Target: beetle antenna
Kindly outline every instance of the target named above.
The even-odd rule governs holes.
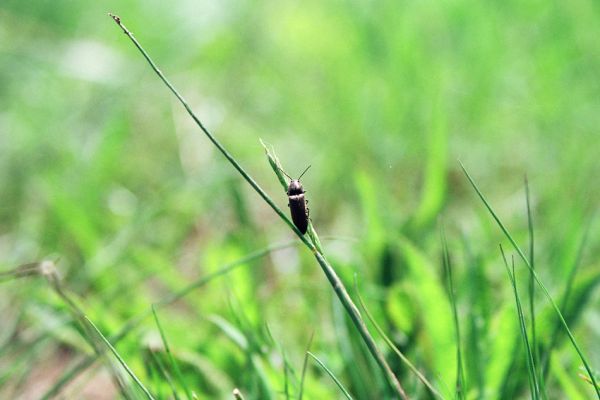
[[[306,173],[311,166],[310,164],[298,178],[298,180]]]
[[[294,179],[290,177],[282,168],[278,167],[281,172],[287,177],[291,180],[292,180]]]

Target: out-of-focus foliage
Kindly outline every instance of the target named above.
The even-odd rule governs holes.
[[[4,270],[42,259],[56,260],[63,286],[107,338],[125,326],[125,322],[191,282],[272,243],[291,239],[291,233],[213,148],[106,14],[113,11],[121,17],[213,132],[284,209],[287,201],[265,158],[259,138],[274,146],[286,171],[295,176],[309,164],[313,167],[303,178],[313,222],[338,273],[350,287],[356,272],[360,290],[372,313],[393,340],[446,397],[453,397],[456,374],[456,340],[442,262],[438,217],[443,215],[452,258],[468,398],[511,398],[528,395],[527,368],[512,291],[497,245],[504,239],[461,174],[457,158],[466,165],[523,248],[528,249],[523,176],[527,173],[533,195],[536,268],[558,304],[562,304],[570,270],[578,265],[565,315],[593,367],[600,368],[599,275],[600,227],[591,217],[600,202],[600,41],[600,6],[592,1],[359,1],[126,1],[0,1],[0,265]],[[158,312],[166,339],[188,388],[202,398],[230,398],[236,386],[249,398],[297,397],[306,343],[314,330],[313,352],[359,400],[389,396],[385,383],[310,254],[294,247],[272,253],[202,287]],[[0,289],[0,397],[39,398],[90,348],[65,303],[43,279],[30,277],[2,282]],[[161,370],[168,370],[180,396],[184,396],[154,320],[148,318],[115,346],[121,356],[155,396],[167,398],[172,391]],[[545,385],[552,397],[593,397],[591,386],[579,377],[581,363],[562,333],[557,340]],[[119,388],[111,389],[106,362],[65,386],[66,397],[117,397]],[[310,400],[342,396],[326,371],[310,359],[303,395]],[[537,336],[542,361],[549,350],[557,322],[545,298],[536,295]],[[426,398],[425,389],[390,352],[388,357],[410,394]],[[527,304],[526,267],[517,263],[517,283]],[[129,396],[137,395],[131,383],[123,377]],[[590,233],[579,255],[585,229]]]

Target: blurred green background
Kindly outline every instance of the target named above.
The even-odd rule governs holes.
[[[212,131],[285,211],[287,200],[265,158],[259,139],[273,145],[286,171],[293,177],[312,164],[303,179],[314,225],[322,238],[326,254],[350,289],[356,272],[362,296],[385,331],[447,398],[453,398],[456,375],[455,330],[443,271],[438,219],[442,217],[446,227],[456,287],[468,398],[513,398],[529,396],[525,358],[512,290],[497,246],[505,240],[461,172],[459,158],[473,176],[523,249],[527,249],[527,219],[523,180],[527,174],[532,194],[536,267],[555,300],[561,305],[570,271],[578,269],[565,315],[591,365],[600,368],[600,312],[600,224],[591,217],[600,202],[600,4],[592,1],[311,1],[34,1],[4,0],[0,1],[0,264],[5,271],[30,262],[55,259],[63,286],[107,337],[117,332],[126,321],[190,282],[250,253],[294,236],[209,142],[106,13],[117,13]],[[285,390],[297,397],[304,353],[313,331],[312,350],[359,400],[390,397],[389,391],[310,253],[303,248],[293,247],[272,253],[204,286],[157,313],[186,383],[201,398],[230,398],[235,386],[249,398],[285,398]],[[0,287],[0,398],[40,398],[73,364],[92,351],[63,301],[42,278],[7,279]],[[153,394],[168,399],[169,387],[155,359],[164,356],[155,322],[149,317],[115,347]],[[590,398],[593,388],[580,377],[581,363],[564,335],[559,335],[546,382],[550,398]],[[138,396],[113,386],[105,363],[98,362],[64,387],[59,398],[112,398]],[[321,367],[309,361],[305,385],[305,399],[339,398],[341,394]],[[556,318],[539,290],[536,300],[540,354],[548,354]],[[389,358],[409,394],[428,399],[422,386],[391,352]],[[527,270],[517,262],[517,276],[525,303]]]

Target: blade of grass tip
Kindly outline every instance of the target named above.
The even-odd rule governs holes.
[[[305,378],[308,362],[308,355],[314,336],[314,332],[313,330],[309,339],[306,350],[302,369],[300,385],[299,394],[299,400],[302,400]]]
[[[239,259],[208,275],[202,277],[194,281],[174,294],[169,295],[158,301],[155,305],[157,307],[167,306],[181,299],[191,292],[232,271],[251,262],[261,258],[275,251],[291,247],[299,244],[295,241],[287,241],[282,243],[268,246],[266,248],[255,251]],[[65,386],[88,368],[97,360],[100,355],[96,354],[87,357],[77,363],[70,369],[42,396],[42,400],[48,400],[58,395]],[[126,322],[116,334],[110,337],[110,341],[115,344],[124,338],[147,317],[152,314],[151,308]]]
[[[215,137],[204,125],[196,115],[187,102],[161,71],[138,41],[122,22],[120,17],[109,12],[109,15],[140,52],[152,69],[182,105],[193,120],[211,142],[253,188],[274,211],[280,216],[305,244],[310,245],[310,244],[287,216],[277,206],[267,194]]]
[[[184,107],[190,116],[207,137],[232,165],[271,208],[290,228],[314,255],[336,294],[352,321],[371,354],[386,377],[390,385],[399,397],[406,398],[404,390],[385,359],[378,349],[363,320],[356,306],[350,297],[343,283],[335,271],[323,255],[316,248],[298,229],[286,215],[275,203],[270,197],[227,151],[202,123],[192,110],[188,104],[161,72],[141,45],[124,25],[118,16],[109,13],[109,15],[140,52],[154,71]]]
[[[340,390],[348,400],[352,400],[352,397],[343,385],[333,373],[330,369],[328,369],[322,361],[310,351],[306,353],[313,358],[325,372],[329,375]]]
[[[271,145],[271,151],[262,139],[259,140],[264,149],[269,162],[279,181],[285,192],[287,192],[288,183],[285,178],[283,174],[283,170],[281,164]]]
[[[233,391],[233,396],[235,400],[244,400],[244,398],[241,392],[238,388],[235,388]]]
[[[481,200],[489,212],[511,244],[514,249],[530,271],[536,282],[549,301],[555,311],[569,338],[572,344],[579,356],[586,370],[595,386],[596,395],[600,400],[600,390],[597,383],[592,369],[571,331],[560,310],[547,289],[535,271],[531,266],[529,261],[499,218],[466,169],[463,164],[459,161],[462,169],[467,178]]]
[[[462,354],[460,328],[456,303],[455,291],[453,282],[452,269],[444,227],[442,220],[440,218],[440,231],[443,253],[443,264],[447,282],[449,295],[451,303],[454,321],[457,346],[457,372],[456,391],[459,399],[464,399],[466,390],[464,379],[464,373],[462,359]]]
[[[188,387],[183,377],[180,369],[172,353],[169,345],[159,320],[157,314],[156,310],[155,305],[152,305],[152,311],[156,325],[159,331],[163,345],[167,354],[171,367],[175,373],[180,384],[186,394],[187,399],[191,400],[191,392]]]
[[[147,398],[153,400],[154,398],[149,391],[129,367],[120,355],[108,340],[99,330],[91,320],[86,316],[83,317],[89,325],[97,334],[122,366],[140,389],[143,391]]]
[[[594,220],[595,214],[587,220],[587,221],[582,238],[581,238],[574,263],[570,269],[561,302],[561,309],[566,310],[568,305],[575,280],[575,277],[580,267],[584,252],[587,245],[592,224]],[[560,326],[560,321],[554,327],[551,336],[551,340],[542,363],[543,373],[543,377],[547,378],[549,370],[551,355],[553,350],[558,342]]]
[[[539,347],[537,341],[535,302],[535,280],[531,271],[529,275],[528,287],[529,293],[528,292],[531,332],[531,343],[535,365],[539,368],[540,364]],[[531,201],[529,185],[527,175],[525,175],[524,180],[526,199],[526,203],[528,227],[529,249],[529,261],[530,259],[531,270],[535,270],[535,255],[534,251],[535,247],[535,240],[532,214],[531,207]],[[541,393],[545,397],[545,384],[542,370],[536,370],[538,374],[539,386]]]
[[[358,289],[357,275],[355,273],[354,278],[355,290],[361,307],[365,313],[369,321],[372,323],[376,330],[392,350],[411,371],[427,388],[432,396],[443,399],[442,395],[414,365],[397,347],[378,324],[367,307]]]
[[[512,273],[511,271],[502,246],[500,244],[500,249],[505,266],[512,286],[515,299],[520,328],[521,336],[525,346],[526,350],[528,373],[531,395],[532,399],[539,399],[539,386],[538,386],[536,369],[526,328],[526,325],[518,292],[517,287],[515,271],[514,256],[512,259]]]

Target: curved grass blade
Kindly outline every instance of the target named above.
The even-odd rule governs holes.
[[[451,264],[446,238],[443,224],[440,220],[440,232],[443,251],[443,263],[448,285],[448,290],[452,308],[455,328],[457,348],[457,367],[456,394],[459,399],[465,399],[465,393],[467,389],[465,386],[463,365],[462,360],[461,338],[456,301]]]
[[[333,373],[332,371],[328,369],[322,361],[311,352],[309,351],[306,353],[313,358],[325,371],[332,379],[338,387],[340,390],[348,400],[352,400],[352,397],[342,384]]]
[[[524,254],[500,219],[465,168],[463,164],[459,161],[461,167],[467,178],[481,200],[492,216],[519,256],[524,262],[538,285],[551,304],[566,332],[572,344],[579,356],[592,382],[598,398],[600,399],[600,388],[596,380],[592,369],[587,359],[581,350],[578,344],[560,310],[547,289],[530,264],[528,259]]]
[[[127,372],[137,385],[144,393],[149,400],[154,400],[154,398],[147,388],[143,384],[135,374],[129,367],[122,358],[110,342],[99,330],[91,320],[86,316],[83,317],[89,325],[97,334],[102,340],[116,358],[121,365]]]

